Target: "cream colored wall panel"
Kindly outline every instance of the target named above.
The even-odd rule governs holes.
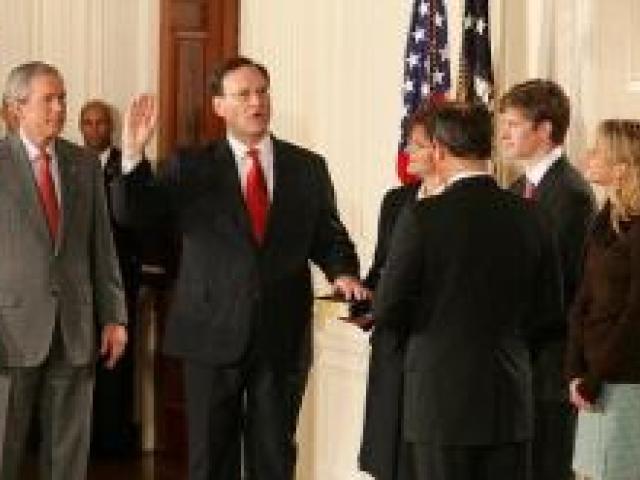
[[[33,26],[29,20],[33,17],[33,5],[29,2],[22,0],[0,0],[0,49],[0,88],[4,89],[4,82],[12,66],[22,61],[29,56],[29,53],[32,49]],[[0,135],[4,135],[4,124],[0,121]]]
[[[102,97],[121,111],[134,93],[142,91],[156,91],[158,79],[158,32],[159,2],[153,0],[1,0],[0,5],[0,60],[0,73],[3,83],[9,70],[18,63],[37,59],[52,63],[60,69],[65,79],[68,95],[68,119],[64,134],[68,138],[78,141],[80,137],[77,127],[77,117],[82,103],[89,98]]]
[[[640,49],[634,48],[630,53],[630,80],[631,82],[630,89],[634,91],[640,91]],[[629,24],[635,27],[640,24],[640,4],[634,1],[631,5],[631,13],[628,18]],[[636,27],[630,31],[631,43],[633,45],[640,45],[640,33]]]
[[[636,0],[618,0],[613,6],[611,2],[599,0],[594,15],[599,20],[595,24],[597,28],[597,68],[598,90],[593,97],[596,102],[598,117],[623,117],[640,118],[640,90],[637,82],[640,78],[640,68],[639,56],[637,52],[640,39],[636,22],[640,18],[639,7]]]

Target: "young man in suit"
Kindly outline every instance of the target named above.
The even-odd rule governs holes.
[[[241,56],[224,62],[213,74],[211,85],[213,111],[226,122],[226,137],[199,148],[180,151],[155,178],[146,162],[140,163],[113,186],[116,214],[121,221],[171,224],[181,237],[182,253],[175,295],[165,335],[165,352],[183,359],[189,436],[189,479],[241,479],[241,462],[248,480],[292,480],[296,453],[294,438],[298,413],[311,360],[311,309],[313,300],[309,261],[316,263],[346,298],[364,298],[367,292],[358,282],[358,262],[351,240],[338,215],[331,181],[323,157],[272,136],[269,131],[271,109],[268,72],[262,65]],[[133,102],[125,118],[125,161],[141,158],[142,150],[150,135],[155,118],[153,98],[144,95]]]
[[[40,62],[31,62],[13,68],[5,85],[5,97],[18,118],[18,132],[0,143],[0,311],[0,375],[10,382],[9,402],[0,414],[7,422],[3,448],[2,480],[21,480],[21,466],[27,431],[34,407],[39,405],[42,437],[40,449],[42,479],[81,480],[86,477],[95,360],[97,352],[105,357],[107,367],[112,368],[121,355],[126,342],[124,294],[111,233],[101,174],[96,159],[85,150],[59,137],[66,117],[66,94],[61,74],[53,66]]]
[[[570,120],[570,101],[559,85],[551,81],[535,79],[514,86],[501,98],[501,142],[505,157],[522,162],[525,171],[511,187],[512,191],[530,200],[544,217],[558,244],[562,273],[565,317],[571,305],[580,278],[584,240],[595,211],[595,201],[591,188],[577,169],[572,166],[562,148]],[[567,328],[565,321],[557,331],[550,333],[549,341],[534,354],[535,431],[533,449],[534,480],[565,480],[571,476],[571,463],[575,424],[575,415],[569,402],[563,367]]]
[[[406,211],[397,224],[387,261],[374,298],[374,316],[377,325],[406,330],[408,334],[404,371],[404,407],[403,438],[411,443],[416,478],[434,480],[525,480],[530,475],[530,441],[532,437],[532,397],[530,348],[547,329],[553,329],[560,320],[561,303],[556,253],[552,239],[531,207],[518,197],[501,189],[488,173],[487,162],[492,150],[492,118],[485,106],[449,102],[434,112],[432,160],[436,173],[445,183],[444,192],[421,201]]]
[[[100,362],[96,365],[96,374],[92,428],[92,452],[97,455],[114,456],[128,456],[136,451],[136,435],[133,418],[134,375],[133,352],[135,341],[138,290],[140,285],[141,254],[136,233],[131,229],[123,227],[113,221],[110,200],[108,202],[111,224],[125,292],[129,329],[129,340],[119,364],[110,370]],[[86,147],[98,156],[104,176],[104,182],[108,201],[110,183],[122,174],[122,161],[120,149],[113,145],[114,115],[113,107],[101,100],[95,99],[87,102],[81,108],[79,119],[79,128]]]

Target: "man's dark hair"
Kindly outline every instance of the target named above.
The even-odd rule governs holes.
[[[555,145],[559,145],[564,142],[570,121],[570,101],[560,85],[552,81],[543,79],[533,79],[515,85],[503,95],[500,101],[500,111],[504,112],[507,108],[513,108],[518,110],[536,126],[545,121],[549,121],[551,125],[551,142]]]
[[[269,73],[265,66],[249,58],[241,56],[230,58],[225,60],[216,65],[212,71],[208,82],[209,90],[212,96],[224,96],[223,85],[224,78],[230,73],[243,67],[252,67],[259,71],[263,76],[269,85],[270,80]]]
[[[416,127],[423,127],[427,137],[431,139],[433,136],[433,123],[434,113],[437,108],[437,104],[429,100],[426,100],[420,104],[416,110],[408,117],[406,125],[407,125],[407,132],[411,132],[412,129]]]
[[[484,160],[490,158],[492,153],[493,125],[491,113],[485,105],[480,103],[468,103],[453,101],[438,105],[433,111],[433,139],[443,145],[455,156],[467,159]]]

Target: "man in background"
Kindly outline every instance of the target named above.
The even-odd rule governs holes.
[[[570,104],[568,98],[559,85],[549,80],[533,79],[514,86],[501,98],[501,142],[505,157],[521,162],[525,171],[511,187],[512,191],[530,201],[539,210],[556,239],[561,265],[565,320],[581,276],[581,266],[584,240],[595,211],[595,200],[591,188],[577,169],[572,166],[563,150],[563,145],[570,121]],[[533,449],[534,480],[565,480],[572,477],[571,464],[575,425],[575,415],[570,404],[563,368],[567,326],[565,321],[559,325],[556,331],[549,332],[549,338],[534,354],[535,431]]]
[[[123,280],[129,325],[129,342],[118,365],[109,370],[99,362],[96,368],[96,375],[92,429],[92,450],[96,455],[115,456],[126,456],[135,452],[137,437],[133,418],[134,380],[134,356],[138,293],[140,284],[140,255],[138,241],[135,232],[114,222],[111,213],[111,201],[108,205],[115,245]],[[120,149],[113,145],[114,123],[114,109],[104,101],[96,99],[85,103],[80,111],[79,126],[86,147],[98,156],[103,173],[106,192],[109,200],[110,184],[122,174],[122,158]]]

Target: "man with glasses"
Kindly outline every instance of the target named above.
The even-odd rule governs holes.
[[[183,359],[189,435],[189,479],[241,479],[241,462],[247,479],[292,480],[296,454],[294,439],[297,417],[311,359],[311,322],[312,288],[308,261],[318,265],[344,297],[362,299],[368,294],[358,281],[358,260],[348,234],[338,215],[332,185],[323,157],[272,136],[268,130],[271,113],[268,72],[262,65],[244,57],[230,59],[215,70],[211,83],[213,109],[226,123],[226,137],[199,148],[180,151],[156,177],[146,162],[138,162],[155,123],[155,99],[142,95],[131,104],[125,119],[124,150],[124,171],[132,170],[113,185],[114,210],[120,221],[172,225],[182,239],[182,256],[175,297],[166,331],[165,352]]]

